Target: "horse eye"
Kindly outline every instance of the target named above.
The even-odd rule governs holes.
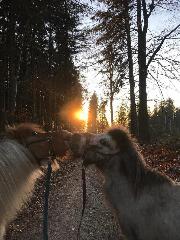
[[[105,139],[100,139],[100,144],[102,144],[104,146],[108,146],[109,148],[109,144],[107,140]]]
[[[34,136],[38,135],[37,134],[37,132],[33,131],[32,134]]]

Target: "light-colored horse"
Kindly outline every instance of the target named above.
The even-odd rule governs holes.
[[[71,141],[72,149],[76,154],[84,156],[84,164],[86,165],[95,164],[105,178],[105,183],[104,187],[107,198],[115,211],[119,220],[125,239],[132,240],[180,240],[180,185],[174,182],[166,176],[148,167],[138,150],[137,146],[126,131],[122,129],[112,129],[106,133],[100,134],[80,134],[82,135],[75,134]]]
[[[32,124],[21,124],[14,128],[7,128],[5,135],[1,138],[0,143],[0,240],[2,240],[5,233],[6,228],[9,222],[15,217],[17,212],[27,200],[31,194],[33,190],[34,185],[37,179],[42,175],[41,166],[47,163],[48,158],[51,153],[55,156],[61,156],[65,154],[67,149],[65,142],[69,132],[63,131],[56,133],[47,133],[42,130],[39,126]],[[54,159],[52,164],[57,165]]]

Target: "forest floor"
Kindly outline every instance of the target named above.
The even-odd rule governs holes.
[[[55,173],[53,173],[51,184],[51,189],[49,201],[49,240],[73,240],[77,239],[77,229],[79,224],[82,208],[82,193],[81,170],[81,162],[78,158],[76,161],[69,161],[62,163],[60,169]],[[80,240],[121,240],[121,232],[117,222],[106,202],[102,188],[102,179],[95,168],[92,167],[86,170],[87,188],[87,199],[86,208],[80,233]],[[42,239],[42,213],[44,198],[44,177],[37,182],[33,197],[25,207],[18,215],[17,219],[10,225],[7,233],[6,240],[38,240]],[[176,181],[180,181],[180,146],[175,144],[165,145],[159,145],[155,144],[142,147],[142,152],[147,163],[151,166],[166,174]]]

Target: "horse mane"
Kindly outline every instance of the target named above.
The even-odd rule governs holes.
[[[133,138],[131,136],[127,130],[121,127],[122,128],[115,128],[108,131],[108,133],[116,143],[119,149],[120,169],[119,168],[120,173],[124,175],[128,180],[132,186],[136,194],[141,191],[142,191],[143,188],[150,188],[156,185],[168,184],[172,184],[172,180],[162,173],[161,173],[154,169],[152,169],[148,166],[147,166],[145,161],[143,157],[140,153],[140,149],[138,143],[137,145],[137,141]]]
[[[7,126],[5,130],[5,134],[8,138],[16,140],[21,142],[22,139],[26,139],[28,137],[33,135],[33,133],[45,133],[45,132],[40,125],[32,123],[23,123],[13,126]]]
[[[42,131],[36,125],[26,124],[22,124],[15,127],[8,127],[5,134],[4,138],[0,142],[0,195],[1,193],[0,202],[0,239],[2,239],[6,226],[15,216],[17,212],[23,205],[28,199],[31,195],[33,190],[36,179],[40,177],[42,173],[37,162],[34,159],[27,148],[20,144],[19,138],[25,137],[35,130]]]

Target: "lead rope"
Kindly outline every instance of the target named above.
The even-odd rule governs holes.
[[[85,171],[85,167],[86,166],[82,165],[82,181],[83,197],[83,205],[81,215],[80,221],[77,232],[77,240],[81,239],[80,238],[80,230],[82,223],[83,218],[86,204],[86,178]]]
[[[48,206],[49,200],[50,184],[51,175],[52,171],[51,160],[51,158],[48,163],[47,173],[45,185],[45,197],[43,213],[43,240],[48,240]]]

